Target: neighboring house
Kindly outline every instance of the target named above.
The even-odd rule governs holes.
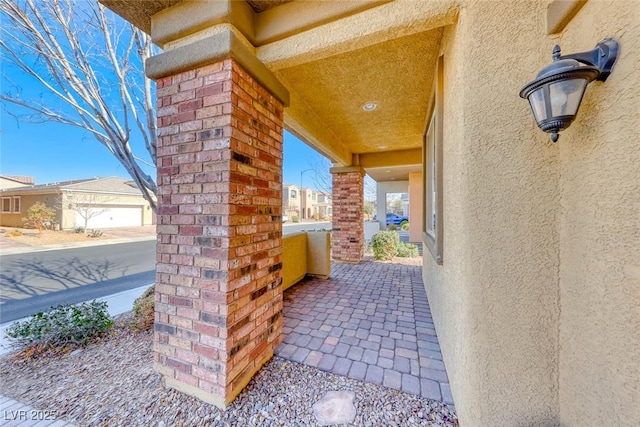
[[[0,190],[12,188],[23,187],[27,186],[34,185],[35,181],[33,177],[23,176],[4,175],[0,175]]]
[[[301,188],[301,219],[327,220],[331,218],[331,201],[330,196],[322,192],[309,188]]]
[[[283,214],[288,216],[290,219],[295,216],[299,217],[300,213],[301,200],[301,196],[299,187],[294,185],[283,185],[282,196],[282,204]]]
[[[283,204],[283,213],[291,218],[295,216],[302,220],[307,219],[326,220],[331,218],[332,213],[330,196],[319,191],[308,188],[284,184],[282,200]]]
[[[145,72],[157,82],[161,147],[158,153],[159,175],[158,279],[154,344],[155,367],[170,386],[221,406],[227,405],[272,355],[282,331],[281,222],[275,221],[281,209],[283,129],[288,129],[332,161],[332,257],[338,262],[360,262],[364,253],[363,184],[365,173],[379,183],[400,182],[409,194],[410,235],[423,243],[423,279],[461,426],[585,426],[640,425],[640,107],[640,2],[584,0],[260,1],[153,1],[98,0],[147,32],[163,51],[147,60]],[[558,112],[564,121],[550,120],[548,126],[565,122],[582,99],[578,114],[556,143],[536,125],[529,103],[518,96],[522,88],[552,62],[553,45],[561,45],[563,55],[593,50],[599,40],[617,38],[621,48],[609,79],[586,84],[583,78],[595,76],[593,68],[563,75],[581,78],[583,84],[555,84],[531,96],[534,101],[552,93],[554,101],[535,108],[539,120]],[[192,181],[205,188],[232,188],[230,197],[211,191],[194,195]],[[201,258],[206,252],[223,259],[214,265]],[[176,258],[177,241],[190,245]],[[603,52],[593,51],[591,62],[605,57]],[[586,87],[584,97],[573,90]]]
[[[95,178],[45,184],[25,186],[0,190],[0,226],[9,227],[22,227],[22,220],[31,206],[38,201],[56,210],[54,224],[64,230],[68,230],[84,226],[86,218],[88,229],[103,229],[117,227],[151,225],[153,221],[151,208],[133,182],[120,177],[109,177],[105,178]]]

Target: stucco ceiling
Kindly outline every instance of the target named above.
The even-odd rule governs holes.
[[[292,101],[302,102],[315,113],[308,116],[321,121],[323,126],[330,129],[335,138],[330,141],[322,140],[325,145],[336,145],[335,151],[343,151],[338,145],[346,145],[347,150],[354,154],[373,153],[422,147],[425,122],[442,32],[440,28],[431,31],[409,35],[330,57],[277,71],[276,75],[295,96]],[[392,168],[382,168],[376,174],[378,178],[394,175]],[[363,104],[374,102],[378,107],[372,111],[363,111]],[[403,175],[416,169],[404,166],[396,170]],[[313,123],[300,123],[305,127],[314,128]],[[414,160],[418,165],[422,159],[418,158]]]
[[[285,123],[289,129],[338,165],[361,164],[375,180],[402,179],[410,172],[421,170],[421,148],[437,58],[444,26],[431,26],[419,31],[414,25],[384,19],[386,9],[397,7],[394,14],[412,18],[412,14],[393,2],[372,1],[363,2],[367,15],[377,21],[379,37],[359,15],[350,20],[357,28],[352,29],[341,19],[356,14],[361,10],[343,10],[321,2],[307,3],[284,0],[246,0],[256,16],[264,17],[259,26],[262,33],[292,26],[271,42],[273,47],[261,45],[258,55],[290,92],[291,102],[285,113]],[[142,9],[140,3],[127,0],[99,0],[130,21],[146,30],[152,15],[182,0],[146,0]],[[303,53],[289,65],[277,55],[287,56],[288,50],[280,47],[287,46],[294,49],[325,44],[326,49],[316,56]],[[352,36],[351,46],[344,50],[340,44],[332,45],[334,38],[332,31],[338,31],[345,40]],[[368,167],[363,159],[372,154],[385,153],[384,160]],[[373,102],[377,107],[372,111],[364,111],[363,105]],[[354,35],[367,34],[362,44]],[[433,15],[446,16],[447,11],[436,11]],[[418,25],[428,25],[419,20]],[[323,18],[314,19],[319,13]]]

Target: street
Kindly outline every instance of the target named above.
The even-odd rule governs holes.
[[[150,284],[155,283],[155,240],[148,241],[37,252],[13,255],[0,256],[0,324],[26,317],[59,304],[77,303],[98,298]],[[304,231],[331,229],[331,222],[312,222],[308,223],[283,223],[283,235]]]
[[[81,302],[98,298],[155,282],[155,240],[138,242],[77,248],[2,256],[0,260],[0,324],[25,317],[59,304]]]

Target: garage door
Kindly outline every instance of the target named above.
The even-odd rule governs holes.
[[[110,208],[106,209],[100,208],[89,208],[89,217],[87,228],[92,229],[98,229],[119,227],[138,226],[142,226],[142,208],[139,207],[135,208]],[[76,226],[80,227],[84,225],[84,219],[82,213],[76,211]]]

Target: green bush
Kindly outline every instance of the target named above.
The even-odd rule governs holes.
[[[14,341],[14,345],[21,347],[34,346],[52,347],[63,346],[70,344],[85,346],[93,339],[102,336],[115,324],[107,311],[107,303],[95,301],[75,305],[60,305],[47,312],[40,312],[34,315],[28,320],[12,324],[6,331],[7,337]]]
[[[396,254],[396,249],[400,242],[398,234],[394,231],[379,231],[372,236],[371,245],[374,256],[376,260],[391,260]]]
[[[27,217],[22,218],[22,222],[24,223],[25,227],[32,228],[36,228],[40,234],[43,229],[45,229],[47,224],[52,222],[55,216],[55,209],[47,207],[45,203],[39,202],[35,202],[27,211]]]
[[[396,256],[399,257],[411,258],[414,257],[419,257],[419,252],[417,246],[413,244],[401,242],[396,249]]]
[[[154,306],[155,286],[153,285],[146,290],[143,294],[134,301],[133,309],[135,321],[135,325],[138,329],[145,330],[153,329],[155,319]]]
[[[74,232],[77,234],[80,234],[85,232],[85,228],[81,226],[78,226],[74,228]]]
[[[294,215],[291,219],[293,223],[298,223],[299,221],[299,217]]]
[[[371,246],[375,259],[380,260],[389,260],[395,257],[419,257],[419,252],[417,246],[413,244],[401,242],[398,234],[394,231],[381,231],[373,234],[371,241]]]
[[[100,230],[95,229],[97,230],[92,230],[88,233],[88,237],[93,238],[97,238],[102,236],[103,234],[104,233]]]
[[[409,229],[409,222],[407,221],[402,221],[400,225],[400,229],[404,231],[408,231]]]

